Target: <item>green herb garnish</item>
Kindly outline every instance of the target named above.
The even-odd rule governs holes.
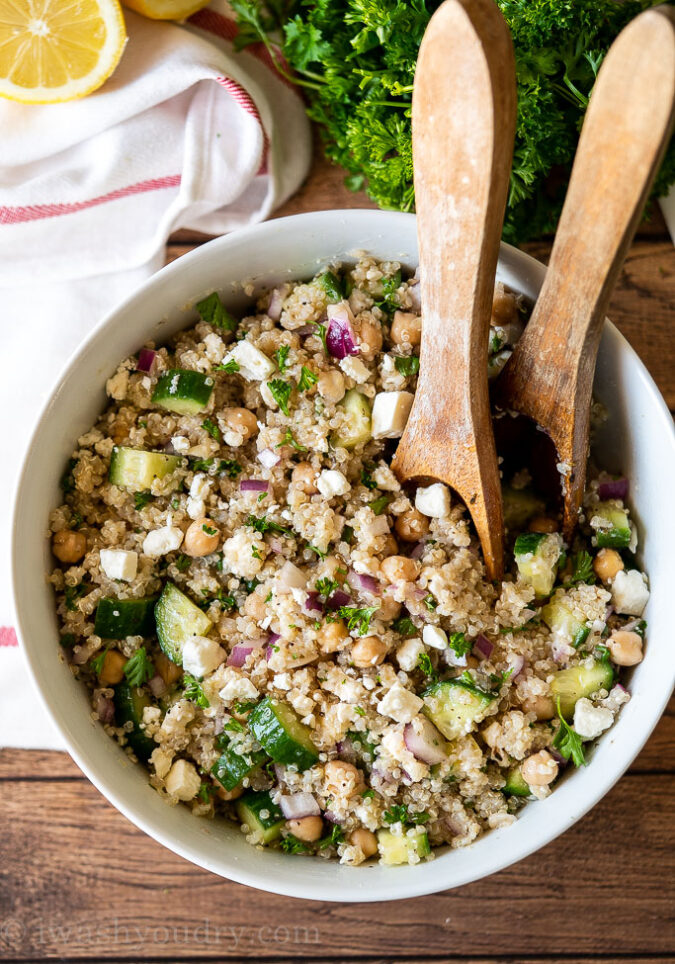
[[[467,639],[464,633],[458,632],[450,635],[449,640],[449,646],[459,658],[471,652],[473,645],[473,640]]]
[[[287,362],[290,349],[290,345],[283,345],[274,353],[280,373],[283,372],[287,366]]]
[[[184,690],[183,694],[184,698],[193,702],[201,708],[207,708],[211,705],[204,693],[199,681],[193,675],[185,673],[183,679]]]
[[[337,609],[333,615],[333,618],[341,618],[347,620],[347,626],[349,631],[357,631],[359,636],[363,636],[367,634],[372,617],[377,611],[379,607],[365,607],[361,608],[342,606]]]
[[[373,512],[377,515],[382,514],[386,509],[394,497],[389,494],[383,494],[371,502],[370,506]]]
[[[152,501],[153,497],[150,492],[136,492],[133,494],[134,502],[134,507],[137,511],[141,511],[148,503]]]
[[[139,687],[153,677],[155,673],[154,665],[147,653],[145,646],[141,646],[129,659],[124,666],[124,673],[127,680],[131,686]]]
[[[237,321],[227,310],[222,303],[217,292],[213,292],[195,305],[196,309],[204,321],[215,327],[228,331],[235,331],[238,325]]]
[[[576,732],[566,721],[561,713],[559,696],[556,701],[557,714],[560,722],[560,726],[553,741],[553,746],[558,750],[565,760],[572,759],[574,765],[578,767],[586,764],[581,738]]]
[[[290,383],[282,379],[274,379],[266,383],[282,414],[289,416],[289,407],[288,405],[292,389]]]
[[[208,418],[202,422],[202,427],[211,437],[217,441],[219,441],[221,437],[221,434],[219,429],[215,422],[212,419]]]
[[[222,371],[229,374],[237,374],[240,370],[240,366],[235,359],[232,359],[227,362],[219,364],[215,366],[215,371]]]
[[[342,829],[338,824],[334,824],[329,835],[319,840],[317,846],[320,851],[321,851],[331,846],[336,847],[344,841],[344,833]]]
[[[421,670],[424,675],[430,679],[432,683],[437,681],[438,675],[434,668],[428,653],[420,653],[417,662],[417,668]]]
[[[319,376],[304,365],[301,367],[301,375],[298,381],[298,390],[301,392],[305,392],[310,388],[317,383]]]
[[[399,373],[407,377],[417,374],[419,371],[420,364],[419,359],[417,356],[412,355],[408,357],[397,356],[395,359],[395,367]]]
[[[392,624],[392,629],[401,635],[409,637],[414,635],[417,633],[417,629],[411,619],[408,615],[404,615],[395,620]]]
[[[252,528],[259,533],[263,534],[270,531],[288,536],[293,536],[293,531],[289,528],[283,526],[273,520],[268,519],[267,516],[257,517],[250,514],[243,524]]]
[[[285,435],[281,442],[276,445],[276,448],[280,448],[284,445],[289,445],[297,451],[300,452],[306,452],[307,448],[296,441],[290,428],[286,428]]]

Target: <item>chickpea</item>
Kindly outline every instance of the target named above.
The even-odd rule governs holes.
[[[262,621],[267,614],[267,609],[262,595],[254,591],[248,595],[244,603],[243,609],[245,614],[258,622]]]
[[[366,668],[378,665],[383,661],[387,651],[387,645],[380,637],[374,636],[369,636],[363,637],[355,642],[351,650],[351,661],[357,668]]]
[[[393,320],[390,329],[390,336],[393,343],[400,346],[404,345],[417,346],[421,343],[422,320],[421,316],[408,312],[397,310],[394,314]]]
[[[537,533],[553,533],[557,531],[559,527],[557,522],[553,519],[543,516],[535,516],[530,522],[528,527],[530,532]]]
[[[345,392],[345,379],[341,372],[334,369],[321,373],[317,383],[317,389],[320,395],[328,402],[334,404],[338,403],[344,396]]]
[[[361,774],[353,764],[338,760],[334,760],[329,762],[325,765],[324,774],[326,785],[328,791],[343,796],[349,796],[363,785]]]
[[[616,550],[608,548],[603,548],[597,554],[593,563],[593,568],[597,576],[605,583],[609,583],[614,579],[618,572],[624,569],[624,564],[620,555]]]
[[[85,555],[87,546],[85,534],[67,529],[62,529],[54,534],[52,542],[52,549],[53,553],[59,561],[66,563],[74,563],[78,561]]]
[[[287,829],[296,837],[300,840],[307,842],[313,842],[319,839],[323,833],[323,819],[319,816],[308,816],[303,818],[291,819],[285,822]]]
[[[365,319],[361,321],[357,337],[362,351],[365,356],[371,356],[382,349],[383,341],[383,337],[381,327],[373,321]]]
[[[222,412],[222,417],[226,424],[232,431],[242,436],[244,441],[247,441],[258,433],[258,425],[255,413],[245,408],[227,408]]]
[[[554,718],[556,714],[555,707],[551,697],[543,695],[536,695],[523,700],[522,705],[523,712],[530,713],[534,713],[538,720],[549,720]]]
[[[192,557],[200,557],[208,555],[216,551],[219,543],[220,535],[219,531],[208,517],[202,517],[193,522],[186,531],[183,546],[185,553]]]
[[[384,576],[390,583],[398,581],[412,581],[416,578],[418,571],[418,565],[416,561],[403,556],[390,556],[382,561],[381,566],[381,571]]]
[[[628,667],[636,665],[642,661],[643,657],[643,643],[639,634],[631,631],[619,630],[612,633],[607,642],[613,662],[620,666]]]
[[[395,529],[398,536],[403,540],[409,542],[417,542],[429,533],[429,519],[421,513],[416,508],[411,508],[397,517],[395,524]]]
[[[515,319],[517,312],[516,297],[511,293],[502,289],[496,289],[493,297],[492,312],[492,323],[501,326],[508,324]]]
[[[382,537],[382,546],[379,553],[385,556],[394,556],[398,551],[398,544],[394,536],[390,533],[389,533]]]
[[[349,841],[353,846],[357,846],[362,852],[364,857],[368,858],[376,854],[378,850],[377,839],[374,833],[364,828],[359,828],[351,832],[349,837]]]
[[[316,494],[318,490],[316,485],[317,473],[309,462],[300,462],[294,467],[291,477],[291,482],[308,495]]]
[[[378,618],[384,621],[391,621],[397,619],[400,614],[402,608],[401,603],[397,602],[391,595],[384,595],[381,600],[380,608],[377,614]]]
[[[217,796],[223,801],[228,802],[237,799],[243,795],[244,789],[240,784],[230,791],[226,791],[224,787],[218,786],[216,792]]]
[[[533,786],[546,786],[552,782],[556,777],[558,773],[558,764],[549,752],[545,749],[533,754],[524,761],[521,766],[521,771],[523,778],[528,785]]]
[[[341,619],[331,623],[326,623],[317,631],[317,637],[322,654],[335,652],[342,648],[346,642],[350,639],[345,623]]]
[[[103,685],[115,685],[121,682],[124,677],[124,667],[127,662],[126,657],[117,650],[108,650],[105,655],[102,664],[101,670],[98,676],[99,682]]]
[[[177,665],[170,660],[163,652],[158,652],[153,658],[156,670],[164,682],[168,688],[182,677],[183,673],[182,667]]]

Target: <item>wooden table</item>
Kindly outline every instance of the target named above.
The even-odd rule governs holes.
[[[295,958],[310,962],[449,961],[494,964],[501,962],[635,962],[675,961],[675,706],[673,702],[630,771],[592,812],[551,845],[506,871],[460,889],[404,902],[344,905],[295,900],[265,894],[220,879],[175,856],[135,829],[89,784],[66,754],[0,750],[0,961],[32,961],[47,958],[138,962],[253,959],[271,962]],[[675,285],[675,250],[656,214],[632,247],[609,313],[645,361],[670,405],[675,408],[672,338]],[[370,206],[363,196],[349,194],[342,186],[341,173],[319,159],[306,185],[278,214],[320,209]],[[205,239],[181,231],[168,246],[168,258],[174,259]],[[544,259],[550,246],[542,242],[527,249]]]

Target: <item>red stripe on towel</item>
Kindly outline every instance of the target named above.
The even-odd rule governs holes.
[[[0,627],[0,647],[14,647],[18,646],[18,641],[15,630],[10,627]]]
[[[141,193],[178,186],[181,181],[181,174],[146,180],[115,190],[103,195],[83,201],[64,203],[41,204],[18,207],[0,207],[0,224],[13,224],[60,216],[81,211],[105,203]]]
[[[246,90],[240,85],[229,77],[219,76],[215,80],[228,91],[239,106],[256,119],[261,129],[263,137],[263,149],[261,165],[257,175],[262,175],[267,173],[267,166],[269,146],[269,139],[266,132],[256,104]]]

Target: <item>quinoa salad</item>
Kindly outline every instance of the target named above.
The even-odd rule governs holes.
[[[400,485],[389,465],[410,410],[417,379],[421,325],[418,281],[402,276],[400,265],[363,256],[355,265],[331,266],[311,281],[282,285],[251,300],[250,315],[235,319],[215,292],[195,305],[194,323],[161,347],[150,344],[122,362],[107,383],[108,406],[90,431],[80,437],[62,479],[63,504],[51,514],[49,526],[56,565],[52,572],[63,656],[90,693],[93,719],[145,768],[151,785],[171,805],[186,805],[196,816],[234,820],[250,844],[355,864],[414,864],[433,858],[435,847],[464,847],[486,831],[514,823],[522,807],[551,793],[565,768],[592,764],[589,744],[612,725],[628,696],[619,674],[642,660],[648,583],[636,562],[637,532],[626,506],[628,480],[597,472],[586,492],[578,531],[570,546],[562,540],[560,516],[536,490],[526,469],[503,480],[508,564],[503,583],[489,582],[467,511],[444,484]],[[488,371],[497,378],[527,320],[520,298],[498,285],[494,296]]]

